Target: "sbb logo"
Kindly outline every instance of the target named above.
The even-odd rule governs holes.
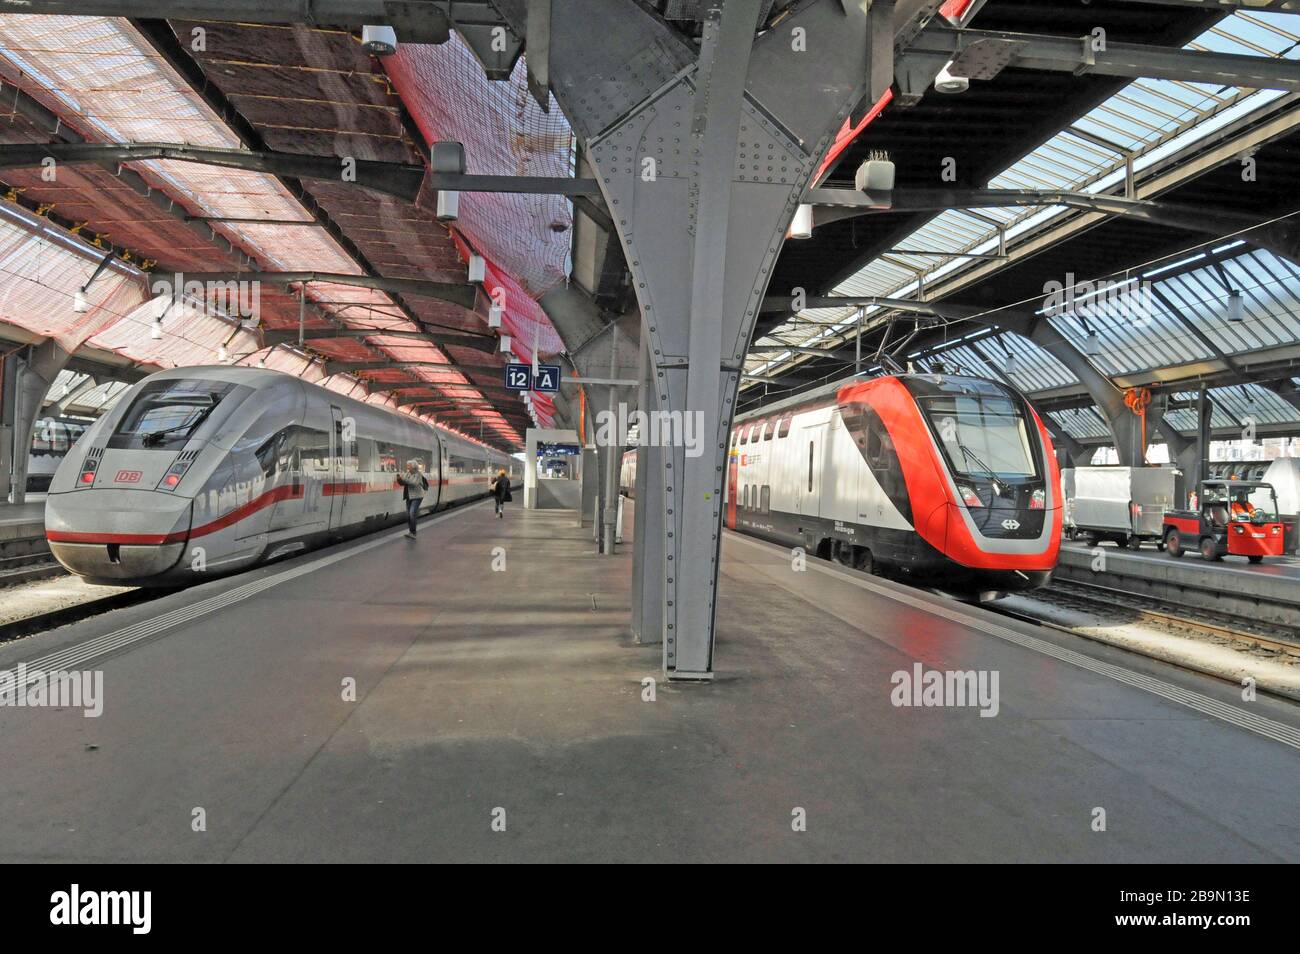
[[[119,470],[115,477],[115,481],[121,483],[136,483],[142,478],[142,472],[134,470]]]

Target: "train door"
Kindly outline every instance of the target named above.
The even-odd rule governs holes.
[[[433,465],[428,476],[430,487],[429,493],[433,496],[433,510],[438,510],[442,503],[441,499],[444,485],[444,463],[446,456],[445,446],[440,438],[435,437],[433,444]]]
[[[329,529],[336,529],[344,523],[344,513],[346,501],[346,459],[347,447],[344,437],[344,428],[341,410],[337,407],[331,405],[330,409],[332,425],[330,432],[330,463],[327,483],[330,502]]]
[[[737,432],[733,431],[731,442],[728,452],[728,467],[726,491],[726,505],[725,518],[727,527],[734,530],[737,525],[737,505],[739,457],[736,445],[737,437]]]
[[[800,453],[795,462],[794,475],[797,483],[796,502],[799,515],[807,517],[820,517],[820,503],[824,452],[827,429],[826,423],[804,427],[801,431]]]

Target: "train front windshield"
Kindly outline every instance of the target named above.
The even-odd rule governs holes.
[[[945,394],[920,398],[920,403],[926,414],[954,473],[977,478],[1007,480],[1037,478],[1038,471],[1025,417],[1020,407],[1008,397],[978,394]]]
[[[211,415],[218,405],[236,386],[226,382],[203,380],[166,380],[153,382],[145,386],[133,401],[108,442],[109,448],[132,449],[174,447],[187,441]]]

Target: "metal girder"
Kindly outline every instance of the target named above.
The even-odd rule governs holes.
[[[466,384],[462,382],[448,381],[431,381],[410,380],[406,381],[381,383],[369,381],[363,381],[370,393],[383,393],[407,390],[429,390],[447,388],[470,388],[477,391],[488,391],[518,398],[518,392],[507,389],[502,385]]]
[[[1300,12],[1300,0],[1119,0],[1121,2],[1184,7],[1203,10],[1222,10],[1228,12],[1243,10],[1247,12]]]
[[[425,361],[404,361],[398,358],[381,361],[337,361],[327,360],[327,365],[335,369],[329,373],[349,373],[357,371],[369,371],[420,367],[444,371],[448,373],[483,372],[502,374],[504,366],[494,365],[483,365],[449,364],[445,362]],[[423,340],[428,340],[426,332],[403,332],[398,334],[402,337],[411,337]],[[269,335],[278,335],[280,332],[268,332]],[[375,332],[383,335],[394,334],[386,332]],[[352,337],[360,335],[349,334],[340,336]],[[370,336],[371,332],[365,332],[364,336]],[[312,335],[308,335],[308,340],[312,339]]]
[[[656,410],[690,421],[699,442],[654,448],[645,455],[663,489],[638,501],[646,519],[639,546],[653,533],[662,545],[662,558],[646,556],[639,592],[659,595],[659,613],[650,614],[663,642],[664,669],[671,678],[710,678],[713,668],[713,633],[727,439],[745,350],[787,225],[830,142],[868,90],[870,35],[863,7],[826,0],[802,3],[778,25],[755,39],[761,0],[722,0],[708,5],[698,52],[651,11],[633,0],[567,0],[553,5],[550,62],[552,88],[594,168],[630,269],[642,316],[648,381]],[[509,20],[525,10],[517,0],[504,0],[496,6]],[[645,574],[654,575],[660,587],[647,587]],[[642,626],[642,642],[656,638]]]
[[[432,281],[417,279],[389,278],[358,274],[305,271],[290,272],[241,271],[193,272],[177,273],[186,282],[213,283],[254,282],[283,286],[295,284],[336,284],[373,289],[386,292],[417,295],[439,299],[472,310],[475,304],[478,288],[477,284]],[[162,280],[175,279],[175,275],[154,272],[155,277]]]
[[[1142,219],[1191,231],[1221,235],[1259,231],[1270,227],[1254,217],[1226,210],[1109,195],[1055,190],[942,189],[898,190],[888,194],[869,194],[849,189],[820,188],[808,190],[805,201],[813,205],[817,225],[859,215],[925,212],[969,208],[1060,206]]]
[[[1111,41],[1096,44],[1093,37],[1066,37],[933,26],[915,38],[906,51],[907,57],[954,63],[950,68],[954,74],[990,79],[1005,63],[1007,67],[1139,78],[1152,78],[1191,83],[1300,91],[1300,63],[1283,58],[1217,53]],[[988,71],[980,72],[981,62],[994,64]]]
[[[421,164],[395,163],[344,157],[206,147],[172,143],[54,143],[50,144],[0,144],[0,168],[40,166],[47,157],[66,164],[163,160],[180,161],[219,167],[255,171],[273,175],[341,181],[414,202],[421,189],[440,191],[572,195],[599,195],[598,186],[590,180],[564,177],[477,175],[429,171]]]
[[[319,23],[356,29],[369,24],[392,26],[400,41],[439,44],[449,40],[451,21],[447,14],[445,0],[0,0],[0,13],[75,15],[140,18],[160,18],[267,24]]]

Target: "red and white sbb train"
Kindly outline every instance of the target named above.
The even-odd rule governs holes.
[[[136,384],[80,438],[54,475],[46,502],[46,533],[53,555],[71,572],[94,582],[162,586],[183,585],[405,520],[405,505],[395,475],[414,459],[430,484],[421,513],[486,494],[492,475],[506,468],[514,484],[522,479],[522,463],[516,459],[433,428],[409,416],[355,400],[277,371],[221,366],[180,368],[155,374]]]
[[[738,418],[731,433],[724,519],[730,528],[795,546],[864,570],[891,572],[954,592],[985,597],[1045,585],[1058,560],[1062,525],[1059,472],[1051,440],[1038,414],[1021,395],[993,381],[968,376],[912,374],[834,384]],[[632,487],[635,459],[625,460],[623,485]]]

